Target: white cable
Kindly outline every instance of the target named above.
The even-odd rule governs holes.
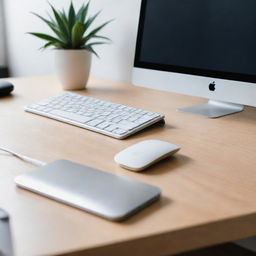
[[[26,156],[24,156],[13,151],[3,147],[0,147],[0,150],[8,153],[24,161],[32,164],[36,166],[40,166],[39,167],[44,165],[47,164],[43,162]]]

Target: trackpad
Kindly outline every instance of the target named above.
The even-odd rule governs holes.
[[[161,192],[159,188],[136,181],[131,179],[118,176],[89,167],[65,160],[59,160],[45,165],[31,172],[19,176],[14,179],[17,186],[21,187],[40,194],[50,198],[100,216],[115,221],[120,221],[130,216],[140,209],[145,207],[159,198]]]

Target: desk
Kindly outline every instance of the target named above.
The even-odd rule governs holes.
[[[0,116],[1,120],[0,131],[2,145],[28,156],[47,162],[59,159],[67,159],[157,186],[163,190],[161,200],[122,223],[113,223],[82,211],[15,187],[13,180],[16,175],[33,170],[34,167],[4,153],[0,153],[0,206],[10,213],[15,248],[17,255],[67,254],[74,255],[153,255],[172,254],[206,246],[256,235],[256,171],[255,167],[256,131],[256,109],[248,108],[243,112],[218,119],[207,119],[197,116],[176,112],[177,108],[201,103],[205,100],[199,98],[135,87],[129,84],[113,82],[94,78],[89,81],[88,89],[79,93],[150,110],[166,114],[166,126],[156,125],[124,140],[118,140],[93,132],[32,114],[23,112],[23,106],[59,93],[61,89],[56,77],[44,77],[9,79],[15,86],[14,96],[0,100]],[[165,160],[142,173],[134,173],[117,166],[113,160],[114,155],[121,150],[139,141],[152,138],[169,141],[182,146],[181,152],[171,159]]]

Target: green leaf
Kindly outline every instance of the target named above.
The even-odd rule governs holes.
[[[68,22],[69,22],[68,26],[69,24],[69,30],[71,30],[75,24],[76,20],[76,16],[72,0],[69,8]]]
[[[55,18],[60,30],[62,33],[67,35],[69,34],[69,30],[66,24],[65,25],[65,20],[63,16],[62,17],[61,13],[57,13],[59,12],[50,4],[52,10]]]
[[[99,56],[94,49],[90,46],[86,46],[85,49],[91,52],[97,56],[99,59]]]
[[[81,14],[83,11],[85,7],[84,2],[78,11],[76,15],[76,20],[79,20],[82,21],[80,20]]]
[[[55,24],[51,21],[48,20],[44,18],[38,14],[33,12],[31,12],[32,14],[36,16],[43,21],[48,25],[50,26],[51,25],[55,26]]]
[[[89,18],[88,19],[85,23],[84,25],[85,31],[88,30],[88,29],[93,22],[101,12],[100,10],[98,13],[97,13],[93,16]]]
[[[84,23],[88,12],[90,1],[86,4],[86,6],[83,5],[85,4],[82,5],[77,14],[76,19],[80,21],[82,23]]]
[[[88,44],[83,47],[97,56],[99,59],[99,56],[93,48],[92,46],[97,45],[107,44],[105,43],[107,42],[95,42]]]
[[[82,42],[82,40],[84,32],[84,28],[83,24],[79,21],[77,21],[73,27],[72,30],[72,46],[73,48],[77,48],[77,47],[81,46]]]
[[[40,33],[28,32],[30,33],[27,33],[35,36],[41,39],[53,42],[63,43],[63,42],[56,38],[46,34]]]
[[[43,50],[54,44],[53,42],[49,42],[47,43],[43,46],[39,49],[42,50]]]
[[[54,42],[49,42],[45,44],[44,47],[45,48],[46,48],[54,44]]]
[[[68,18],[66,14],[64,9],[63,8],[61,12],[60,10],[61,17],[62,15],[62,20],[63,20],[66,26],[68,26],[68,22],[69,24],[68,19]]]
[[[70,48],[71,44],[71,29],[69,29],[69,21],[67,15],[64,10],[60,11],[59,10],[59,15],[60,15],[62,19],[66,29],[67,30],[61,32],[64,34],[64,35],[66,39],[65,41],[66,41],[67,46],[69,46]]]
[[[86,42],[93,38],[94,37],[95,37],[98,32],[108,24],[113,21],[111,20],[108,21],[104,23],[100,26],[91,31],[85,38],[86,40]]]
[[[94,38],[104,39],[110,42],[112,42],[112,40],[107,37],[103,36],[95,35]]]
[[[68,48],[67,48],[66,44],[57,43],[53,43],[54,46],[58,49],[70,49]]]
[[[61,40],[65,41],[69,40],[68,39],[62,32],[58,30],[58,28],[55,23],[52,23],[54,22],[48,20],[37,14],[32,12],[32,14],[36,16],[46,23],[51,29]]]
[[[93,42],[87,45],[88,46],[99,45],[106,44],[106,42]]]
[[[55,21],[51,15],[47,12],[47,14],[50,20],[53,24],[57,25]]]

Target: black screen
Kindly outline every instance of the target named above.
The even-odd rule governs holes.
[[[160,70],[177,72],[207,76],[251,82],[256,82],[256,0],[143,0],[138,35],[135,62],[136,67],[150,68]]]

